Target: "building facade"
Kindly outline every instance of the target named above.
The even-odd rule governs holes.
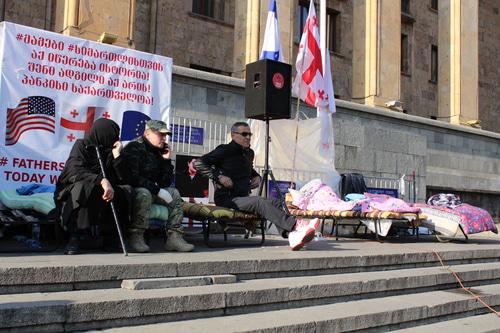
[[[489,131],[499,131],[500,125],[498,97],[500,93],[500,60],[497,56],[500,46],[500,4],[495,0],[327,0],[327,42],[330,52],[336,98],[372,106],[386,107],[386,103],[393,101],[403,102],[395,110],[422,117],[467,126],[480,127]],[[257,60],[263,39],[268,5],[268,0],[52,0],[0,0],[0,19],[83,38],[97,40],[104,31],[118,36],[115,44],[143,51],[172,57],[176,65],[240,78],[244,77],[246,64]],[[277,0],[279,25],[285,62],[294,64],[300,36],[307,14],[309,2],[302,0]]]
[[[368,177],[396,179],[414,172],[417,180],[416,199],[421,200],[438,191],[453,191],[460,194],[466,201],[488,209],[498,221],[500,205],[500,105],[497,101],[500,95],[500,28],[499,3],[495,0],[327,0],[328,39],[338,111],[334,120],[335,142],[335,164],[339,172],[360,172]],[[173,116],[217,123],[213,131],[221,135],[218,143],[223,142],[225,126],[244,117],[244,87],[245,65],[258,59],[264,33],[268,0],[0,0],[0,19],[96,41],[105,33],[116,36],[116,45],[172,57],[175,65],[172,92]],[[301,30],[307,14],[308,2],[277,0],[281,39],[285,62],[294,64]],[[387,108],[386,102],[402,101],[402,108]],[[203,152],[212,146],[194,148],[189,153],[198,154]]]

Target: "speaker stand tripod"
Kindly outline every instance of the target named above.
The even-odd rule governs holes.
[[[265,121],[266,125],[265,138],[265,156],[264,167],[262,176],[262,180],[259,187],[259,196],[263,196],[267,198],[269,194],[269,180],[271,181],[275,188],[278,194],[280,201],[285,212],[289,214],[288,206],[287,208],[286,204],[285,199],[280,189],[274,176],[272,171],[269,166],[269,144],[271,140],[269,134],[269,118],[266,118]]]

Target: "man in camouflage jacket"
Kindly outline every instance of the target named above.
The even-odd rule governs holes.
[[[151,120],[146,123],[144,135],[132,141],[124,147],[123,154],[130,168],[130,183],[134,188],[134,193],[131,224],[127,231],[128,242],[131,249],[140,252],[147,252],[151,249],[144,243],[144,233],[149,225],[149,219],[152,203],[167,206],[169,213],[167,224],[167,240],[164,247],[168,251],[188,252],[193,250],[194,246],[186,242],[182,237],[182,222],[183,216],[182,199],[177,189],[170,187],[173,177],[174,169],[170,158],[171,152],[166,141],[171,132],[163,121]]]

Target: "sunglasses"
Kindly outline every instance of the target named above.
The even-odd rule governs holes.
[[[250,137],[254,134],[253,133],[249,132],[240,132],[242,133],[237,132],[233,132],[233,133],[238,134],[244,137]]]

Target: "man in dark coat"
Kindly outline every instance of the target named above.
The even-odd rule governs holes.
[[[144,232],[148,228],[150,211],[153,203],[167,206],[169,213],[167,224],[167,240],[164,247],[168,251],[188,252],[193,250],[194,246],[183,239],[182,221],[183,217],[182,199],[178,191],[171,185],[173,178],[173,166],[170,158],[171,152],[166,141],[167,137],[171,132],[163,121],[155,120],[149,120],[146,124],[144,135],[128,143],[124,149],[124,154],[130,169],[130,183],[134,188],[134,193],[131,224],[127,231],[129,246],[139,252],[149,252],[149,247],[144,241]]]
[[[289,232],[288,237],[292,250],[298,250],[314,238],[315,230],[319,223],[318,219],[308,221],[304,220],[296,220],[294,216],[288,215],[281,208],[280,200],[265,198],[258,196],[249,196],[251,189],[258,188],[262,179],[253,168],[254,151],[250,148],[250,139],[252,134],[247,123],[237,122],[231,127],[231,135],[232,141],[228,144],[219,145],[215,150],[203,156],[194,163],[198,172],[215,181],[216,187],[214,198],[216,205],[255,213],[271,221],[280,228]]]
[[[65,250],[65,254],[78,254],[80,249],[80,239],[92,224],[102,223],[106,244],[112,246],[117,243],[116,233],[113,229],[114,223],[113,217],[109,202],[113,200],[121,223],[128,223],[130,187],[117,185],[126,183],[127,175],[127,168],[121,154],[122,145],[119,139],[119,127],[114,121],[101,118],[94,122],[93,126],[83,139],[76,140],[73,146],[68,159],[56,185],[54,199],[57,208],[61,215],[63,227],[70,233],[70,240]],[[106,175],[104,179],[96,151],[96,147],[99,149]]]

